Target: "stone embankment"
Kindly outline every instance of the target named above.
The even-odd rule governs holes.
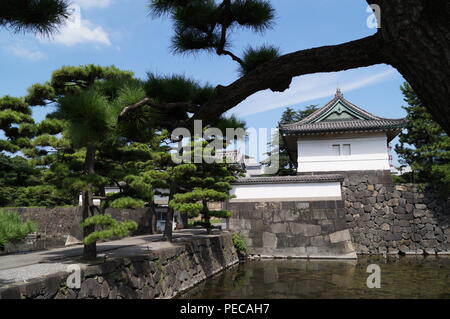
[[[20,283],[16,283],[0,288],[0,299],[135,299],[172,298],[218,272],[238,262],[238,258],[229,233],[225,232],[217,235],[203,236],[195,236],[173,244],[163,243],[157,249],[154,242],[148,245],[129,247],[112,252],[103,262],[92,265],[81,265],[80,279],[81,283],[79,289],[67,287],[67,278],[73,274],[68,271],[61,271]]]

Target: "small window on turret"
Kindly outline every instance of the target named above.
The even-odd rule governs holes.
[[[332,145],[332,147],[333,155],[338,156],[340,156],[341,155],[340,146],[339,144],[335,144],[337,145]]]
[[[343,153],[344,157],[346,155],[348,155],[346,156],[351,155],[351,145],[349,144],[343,144]]]

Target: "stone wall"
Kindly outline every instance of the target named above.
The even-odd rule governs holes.
[[[353,242],[358,253],[423,254],[436,254],[450,253],[450,200],[445,201],[431,194],[422,192],[417,185],[394,185],[388,181],[384,183],[376,175],[365,173],[361,174],[346,175],[343,184],[343,196],[345,204],[347,226],[351,229]]]
[[[37,237],[17,245],[11,245],[9,252],[14,252],[35,250],[60,247],[64,247],[68,234],[80,240],[82,239],[82,229],[80,225],[82,218],[82,214],[81,207],[58,207],[56,208],[14,208],[9,210],[18,212],[24,220],[32,220],[36,222],[38,226],[38,230]],[[138,209],[115,209],[107,208],[106,213],[111,215],[118,220],[133,220],[138,223],[138,229],[132,235],[147,234],[151,232],[151,212],[148,208]]]
[[[171,247],[152,250],[143,250],[139,253],[124,257],[109,258],[100,264],[96,265],[82,266],[81,289],[71,289],[65,286],[69,272],[61,272],[37,279],[32,279],[25,283],[16,284],[0,289],[0,299],[124,299],[137,299],[172,298],[218,272],[238,262],[238,258],[229,233],[223,233],[219,235],[205,236],[177,243]]]
[[[246,238],[249,248],[248,254],[256,256],[265,257],[319,258],[356,258],[345,219],[344,201],[312,201],[310,202],[261,202],[227,203],[225,207],[234,213],[229,221],[229,229],[242,235]]]

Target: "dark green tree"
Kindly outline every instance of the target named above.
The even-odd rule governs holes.
[[[287,146],[283,138],[281,138],[278,132],[272,136],[272,140],[269,144],[271,151],[267,153],[268,157],[260,163],[264,166],[270,166],[274,161],[278,161],[279,165],[279,169],[276,175],[283,176],[296,175],[297,171],[297,160],[290,158]],[[318,109],[317,105],[310,105],[301,109],[295,110],[288,106],[282,114],[279,124],[288,124],[295,123],[305,118],[314,112]]]
[[[64,67],[54,72],[50,81],[46,83],[33,85],[30,89],[26,100],[33,105],[44,105],[53,104],[58,110],[47,119],[47,123],[50,128],[61,125],[51,133],[61,132],[62,138],[54,135],[46,134],[38,136],[33,143],[42,147],[52,147],[57,153],[50,155],[50,170],[55,178],[59,180],[63,187],[72,189],[77,192],[82,191],[83,204],[84,238],[97,238],[90,234],[95,232],[95,225],[96,218],[88,219],[102,212],[94,204],[93,199],[94,193],[106,185],[109,181],[107,177],[97,174],[96,167],[101,149],[117,149],[126,145],[127,141],[125,137],[130,128],[130,119],[118,117],[126,106],[144,98],[145,92],[140,81],[133,79],[131,72],[121,71],[114,67],[102,67],[89,65],[78,67]],[[95,241],[89,240],[85,242],[84,256],[90,258],[96,257],[96,248]],[[144,201],[119,199],[115,198],[116,202],[112,201],[111,206],[144,204]],[[115,224],[107,223],[109,234],[113,226],[122,227]],[[133,128],[138,124],[132,123]]]
[[[217,160],[214,148],[210,146],[209,141],[196,140],[191,143],[191,151],[186,152],[183,157],[189,161],[190,160],[195,163],[186,165],[192,165],[195,169],[191,172],[191,176],[183,181],[183,187],[184,191],[174,195],[169,205],[177,211],[187,213],[190,218],[194,218],[201,215],[204,227],[207,229],[207,234],[211,233],[212,227],[210,220],[212,217],[227,218],[231,216],[231,211],[223,210],[211,210],[208,204],[216,202],[223,202],[231,198],[230,192],[232,188],[231,183],[234,182],[242,171],[239,165],[228,163],[224,160]],[[194,158],[198,156],[198,161]]]
[[[427,184],[440,193],[445,196],[450,196],[450,138],[422,104],[418,97],[408,83],[404,83],[401,88],[405,101],[408,105],[403,107],[407,113],[407,121],[406,130],[400,134],[400,144],[396,146],[396,151],[399,155],[401,164],[410,165],[412,169],[413,181]]]
[[[47,35],[51,33],[67,19],[70,13],[69,10],[69,1],[65,0],[2,0],[0,3],[0,25],[11,29],[15,32],[24,32],[28,31]]]
[[[147,179],[156,187],[163,189],[167,189],[169,192],[161,195],[168,195],[170,201],[179,192],[182,181],[190,175],[195,167],[190,164],[178,164],[172,161],[168,146],[172,141],[169,131],[184,125],[185,121],[189,119],[188,113],[195,113],[199,107],[209,100],[214,93],[213,88],[208,84],[202,85],[196,81],[179,75],[163,76],[159,76],[155,74],[149,73],[148,78],[144,85],[147,97],[139,103],[129,106],[121,115],[132,119],[136,118],[135,112],[139,112],[144,108],[149,107],[157,111],[155,115],[158,120],[154,122],[153,128],[160,131],[160,145],[157,147],[153,146],[155,158],[152,169],[144,172]],[[174,211],[172,207],[169,207],[166,217],[164,235],[164,239],[168,241],[172,241],[172,232]]]
[[[22,99],[8,96],[0,98],[0,133],[3,133],[5,139],[0,140],[0,152],[5,151],[11,153],[16,153],[22,149],[22,148],[30,146],[30,138],[34,136],[35,132],[29,132],[24,129],[24,127],[31,127],[34,123],[30,106]]]
[[[5,152],[0,159],[1,172],[0,177],[0,205],[7,206],[51,206],[69,204],[70,200],[60,191],[45,180],[45,161],[42,157],[48,153],[46,149],[39,146],[45,141],[49,142],[52,138],[48,133],[55,131],[60,132],[60,127],[55,128],[54,120],[48,118],[40,123],[33,122],[31,106],[22,98],[6,96],[0,99],[0,129],[4,138],[0,140],[0,151]]]

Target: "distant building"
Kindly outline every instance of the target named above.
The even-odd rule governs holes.
[[[257,162],[255,158],[247,155],[242,154],[239,150],[220,150],[216,152],[216,158],[223,158],[228,160],[228,162],[236,164],[242,164],[246,171],[246,177],[250,177],[259,176],[263,174],[262,169],[262,165]]]

